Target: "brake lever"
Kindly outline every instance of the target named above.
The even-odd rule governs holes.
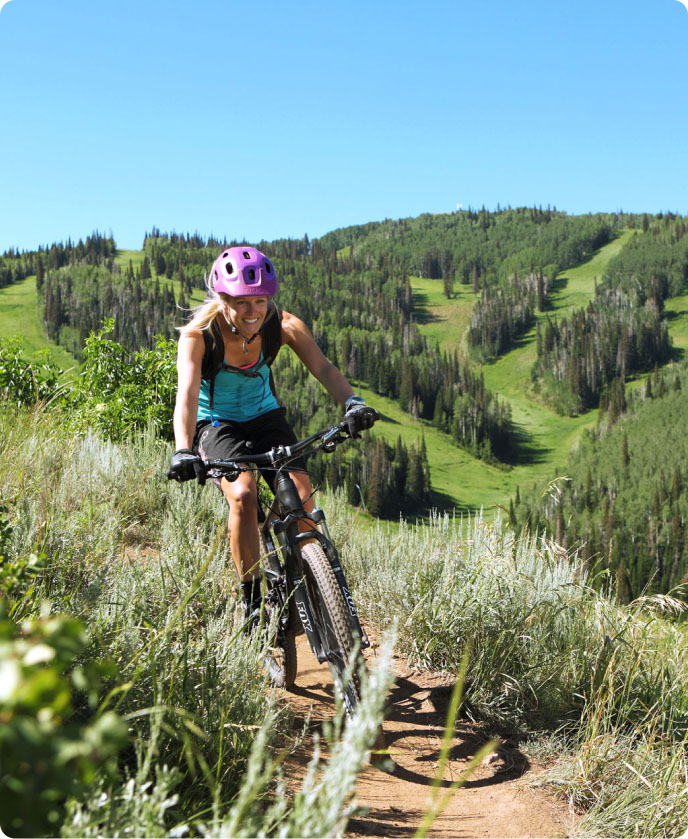
[[[229,483],[233,482],[238,479],[240,475],[242,470],[237,469],[229,473],[225,471],[218,469],[212,469],[212,468],[208,470],[208,477],[212,478],[219,479],[225,478]]]
[[[328,453],[333,452],[338,444],[343,441],[341,437],[342,429],[338,426],[333,426],[322,436],[320,445],[317,447]]]

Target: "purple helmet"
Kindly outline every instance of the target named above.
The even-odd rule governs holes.
[[[215,261],[211,269],[211,278],[214,289],[217,293],[222,292],[234,297],[251,296],[274,296],[278,290],[279,285],[272,262],[263,254],[254,248],[247,246],[237,246],[225,250]]]

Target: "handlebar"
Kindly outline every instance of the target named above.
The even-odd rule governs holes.
[[[212,477],[213,471],[217,477],[223,476],[232,481],[232,475],[235,479],[241,471],[248,471],[256,467],[273,467],[276,471],[285,466],[288,462],[306,449],[312,446],[312,451],[323,450],[331,453],[336,447],[350,437],[346,421],[337,425],[331,426],[289,446],[280,445],[267,452],[253,455],[246,454],[234,460],[217,460],[209,461],[206,466]]]

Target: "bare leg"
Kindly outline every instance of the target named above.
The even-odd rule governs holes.
[[[299,472],[289,472],[296,485],[299,495],[303,502],[307,512],[312,512],[315,506],[312,496],[312,488],[310,479],[307,473]],[[306,521],[301,521],[299,524],[299,531],[304,532],[314,529],[314,525]]]
[[[255,479],[251,472],[242,472],[235,481],[229,482],[223,479],[221,483],[222,489],[229,506],[228,524],[231,553],[241,582],[247,582],[260,576],[260,567],[259,563],[260,553],[257,517],[257,489]]]
[[[222,479],[222,489],[229,506],[228,525],[229,530],[230,548],[240,582],[247,582],[260,576],[260,567],[259,563],[260,551],[257,516],[257,489],[255,479],[251,472],[242,472],[237,480],[230,482]],[[312,512],[315,505],[311,496],[312,488],[309,477],[306,473],[292,471],[291,476],[294,480],[307,512]],[[306,522],[300,522],[300,531],[312,530],[312,525]]]

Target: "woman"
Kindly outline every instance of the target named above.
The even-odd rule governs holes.
[[[212,266],[209,281],[209,296],[188,324],[180,329],[177,363],[178,387],[174,416],[175,450],[167,477],[181,481],[195,478],[204,485],[208,460],[237,458],[243,453],[263,453],[278,445],[291,445],[297,439],[276,399],[269,367],[282,344],[290,347],[310,372],[345,409],[345,418],[352,436],[372,426],[379,415],[354,393],[346,378],[323,355],[305,324],[296,316],[279,310],[272,299],[280,287],[272,263],[264,254],[248,246],[225,249]],[[229,506],[230,549],[241,581],[248,627],[256,623],[260,610],[259,536],[257,522],[257,488],[253,472],[242,472],[235,481],[221,480],[221,488]],[[313,510],[311,483],[301,460],[296,460],[290,473],[308,512]],[[271,483],[271,474],[263,475]]]

